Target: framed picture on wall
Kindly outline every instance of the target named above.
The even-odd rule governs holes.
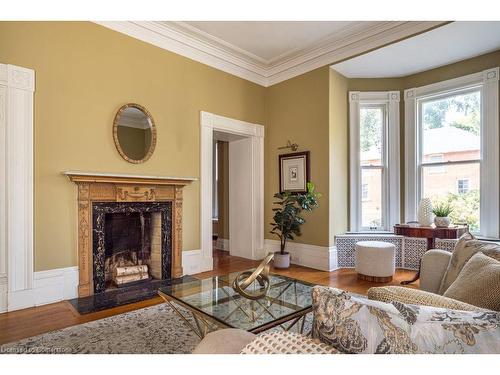
[[[295,193],[305,193],[307,189],[307,183],[310,179],[309,151],[304,152],[301,152],[279,155],[279,175],[280,179],[279,186],[280,193],[287,191]]]

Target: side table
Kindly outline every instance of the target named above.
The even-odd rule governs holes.
[[[427,250],[435,248],[435,238],[444,239],[457,239],[465,233],[468,232],[468,225],[454,225],[444,228],[439,228],[434,226],[411,226],[408,224],[396,224],[394,227],[394,234],[409,237],[427,238]],[[420,276],[420,266],[419,270],[412,280],[406,280],[401,282],[402,285],[406,285],[414,282],[418,280]]]

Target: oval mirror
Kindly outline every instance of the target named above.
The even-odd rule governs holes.
[[[118,111],[115,117],[113,127],[113,135],[116,148],[122,157],[126,160],[132,163],[142,163],[148,160],[151,156],[155,148],[156,142],[156,130],[154,121],[151,115],[143,106],[134,103],[130,103],[121,107]]]

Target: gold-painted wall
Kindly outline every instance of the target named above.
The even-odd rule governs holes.
[[[278,150],[288,139],[299,144],[301,150],[311,150],[311,178],[322,195],[319,209],[305,215],[307,222],[303,227],[303,234],[296,242],[322,246],[333,245],[333,235],[346,231],[348,223],[348,110],[347,91],[403,90],[472,73],[500,65],[500,51],[406,77],[382,79],[348,79],[324,67],[266,88],[91,23],[81,22],[0,22],[0,62],[33,68],[36,72],[35,113],[35,271],[76,265],[76,187],[60,174],[65,170],[78,170],[199,177],[199,111],[203,110],[246,121],[266,125],[265,146],[265,238],[276,239],[269,233],[273,195],[278,189],[278,154],[287,152]],[[136,102],[145,106],[154,116],[158,133],[158,143],[154,154],[147,163],[136,165],[128,163],[120,157],[113,144],[112,124],[117,108],[128,102]],[[199,249],[199,182],[185,187],[183,249]],[[401,119],[404,114],[401,100]],[[222,225],[226,232],[227,222]]]
[[[286,145],[287,140],[299,144],[299,151],[310,150],[311,165],[311,181],[315,183],[317,191],[322,193],[318,208],[312,212],[304,214],[306,221],[302,228],[303,235],[297,238],[295,242],[324,246],[329,246],[329,93],[329,67],[324,67],[269,87],[266,93],[266,115],[265,154],[265,238],[272,239],[278,239],[273,235],[269,233],[272,216],[273,196],[279,189],[279,177],[278,154],[292,152],[288,150],[278,150],[278,147]]]
[[[348,78],[348,91],[384,91],[401,90],[402,84],[402,78]]]
[[[64,170],[75,170],[199,177],[199,111],[203,110],[254,123],[265,124],[265,88],[89,22],[0,22],[0,62],[34,69],[36,73],[36,86],[34,108],[35,163],[34,167],[35,199],[35,271],[77,265],[76,236],[76,186],[60,174]],[[116,111],[126,102],[134,102],[144,105],[152,114],[157,125],[158,141],[154,154],[147,163],[136,165],[124,161],[115,149],[112,134],[112,123]],[[184,201],[183,250],[200,249],[199,232],[199,183],[195,182],[185,188]]]
[[[329,189],[330,193],[329,206],[329,245],[333,246],[336,235],[345,233],[348,229],[349,211],[349,134],[348,111],[348,88],[349,80],[345,77],[330,68],[330,78],[329,137]]]
[[[500,66],[500,50],[462,61],[437,68],[423,72],[407,76],[403,78],[403,89],[422,86],[437,82],[455,78],[474,73],[484,70]]]

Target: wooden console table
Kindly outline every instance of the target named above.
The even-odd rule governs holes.
[[[396,224],[394,227],[394,232],[396,235],[400,235],[408,237],[425,238],[427,239],[427,250],[435,248],[435,238],[444,239],[457,239],[469,230],[466,225],[456,225],[444,228],[438,228],[434,226],[422,227],[424,226],[411,226],[408,224]],[[414,282],[418,280],[420,276],[420,266],[419,270],[413,279],[400,282],[403,286]]]

